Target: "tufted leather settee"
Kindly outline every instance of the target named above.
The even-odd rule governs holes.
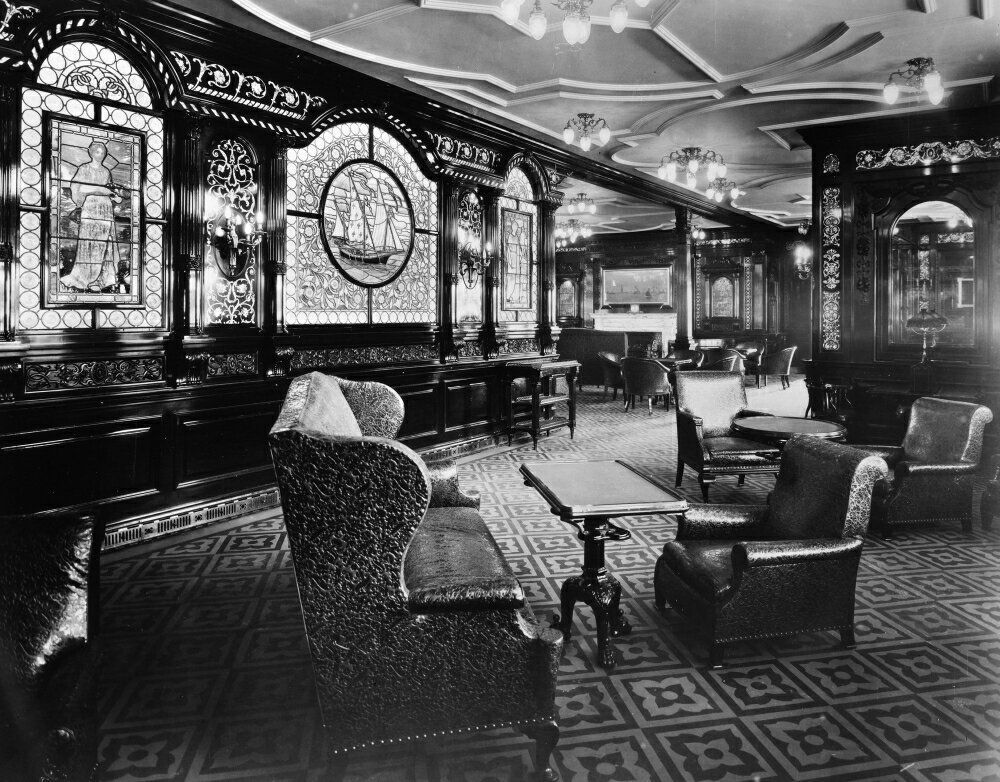
[[[0,779],[7,781],[35,780],[76,782],[93,778],[96,764],[96,716],[98,565],[100,536],[92,518],[71,515],[51,516],[0,517]]]
[[[519,584],[472,502],[458,489],[453,470],[439,467],[437,481],[418,454],[393,439],[404,417],[402,399],[382,383],[347,381],[315,372],[292,380],[278,420],[269,435],[329,753],[337,754],[361,748],[462,731],[513,725],[536,739],[536,764],[544,779],[556,779],[548,759],[557,741],[555,684],[562,643],[561,633],[542,626],[535,618]]]
[[[676,539],[665,544],[654,571],[655,604],[661,611],[668,603],[682,613],[708,626],[711,667],[721,666],[724,643],[831,629],[839,629],[844,646],[852,648],[856,578],[870,513],[873,486],[888,473],[883,459],[866,454],[848,446],[799,435],[789,440],[782,453],[779,477],[766,505],[692,505],[679,524]]]
[[[912,405],[906,432],[901,446],[859,445],[853,446],[884,458],[892,471],[891,479],[877,489],[874,501],[872,525],[883,537],[890,537],[894,528],[919,523],[959,521],[964,531],[971,531],[973,484],[981,454],[985,426],[994,418],[989,408],[972,403],[921,396]]]
[[[742,375],[735,371],[696,370],[676,373],[678,456],[676,486],[681,486],[685,464],[696,471],[704,500],[708,501],[708,488],[720,474],[738,475],[741,486],[747,474],[778,472],[778,451],[775,446],[742,437],[731,431],[735,418],[769,414],[748,408]]]

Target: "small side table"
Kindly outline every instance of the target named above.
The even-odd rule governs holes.
[[[521,465],[520,470],[526,484],[535,488],[561,520],[578,528],[578,538],[584,542],[583,574],[566,579],[561,588],[561,614],[555,616],[553,626],[561,630],[565,640],[569,640],[575,606],[578,601],[592,607],[597,625],[598,665],[609,669],[615,667],[614,650],[609,638],[630,633],[631,627],[620,608],[621,584],[605,567],[604,542],[626,540],[632,536],[630,531],[611,523],[609,519],[631,515],[684,513],[688,506],[685,500],[620,460],[589,462],[545,462]]]
[[[540,433],[547,433],[564,426],[568,426],[572,440],[576,424],[576,376],[581,364],[574,360],[548,362],[543,361],[525,362],[511,362],[506,365],[507,403],[507,426],[508,446],[516,432],[526,432],[530,434],[536,451]],[[526,379],[526,393],[518,395],[515,381],[519,378]],[[565,393],[558,388],[560,377],[566,387]],[[524,412],[530,413],[530,419],[523,419]]]

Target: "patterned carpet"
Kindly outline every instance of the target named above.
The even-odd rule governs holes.
[[[964,535],[956,525],[901,533],[891,543],[869,538],[862,560],[857,593],[857,651],[845,652],[832,632],[732,647],[724,671],[708,671],[702,638],[676,614],[659,615],[652,604],[652,570],[660,548],[676,529],[670,517],[650,516],[627,520],[633,539],[608,545],[608,565],[623,584],[623,606],[634,630],[616,643],[620,664],[611,674],[596,667],[591,612],[577,609],[574,639],[564,657],[558,695],[562,735],[554,760],[563,780],[595,782],[602,780],[913,780],[941,782],[1000,779],[1000,530]],[[321,731],[284,528],[279,512],[267,512],[104,557],[101,780],[324,780]],[[577,436],[555,433],[538,444],[495,452],[461,466],[463,484],[482,493],[482,512],[540,616],[557,611],[559,584],[580,569],[581,547],[572,529],[554,518],[516,471],[521,462],[620,458],[673,482],[676,442],[673,411],[625,412],[589,388],[582,395]],[[504,782],[526,778],[533,743],[509,730],[353,755],[345,779],[420,782]],[[784,392],[776,383],[750,393],[752,407],[801,415],[806,401],[800,379]],[[715,502],[762,502],[774,480],[767,476],[737,487],[735,479],[721,478],[710,494]],[[682,492],[694,502],[701,498],[694,476],[686,476]]]

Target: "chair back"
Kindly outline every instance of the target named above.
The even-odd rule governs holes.
[[[774,354],[767,356],[764,362],[765,371],[769,374],[774,375],[789,375],[790,369],[797,346],[790,346],[783,349]]]
[[[604,374],[604,385],[618,387],[622,385],[623,377],[621,363],[621,357],[617,354],[605,351],[600,351],[597,355]]]
[[[700,370],[695,372],[681,372],[676,375],[677,408],[703,420],[703,437],[716,437],[728,435],[736,414],[747,407],[747,399],[742,375],[738,372],[727,371]]]
[[[740,355],[732,355],[724,356],[713,362],[705,365],[696,371],[721,371],[730,372],[739,370],[738,364],[741,360]]]
[[[762,524],[760,536],[765,539],[799,539],[863,537],[869,523],[873,485],[888,475],[885,459],[848,446],[798,434],[789,440],[783,449],[779,473],[775,486],[768,499],[768,509]]]
[[[672,350],[668,355],[663,358],[667,359],[678,360],[690,359],[692,363],[678,366],[680,370],[700,367],[704,362],[704,352],[694,349],[680,349],[678,350]]]
[[[621,360],[621,367],[625,393],[631,395],[651,396],[664,395],[669,395],[671,391],[667,369],[654,359],[626,357]]]
[[[945,463],[964,462],[978,464],[981,454],[984,430],[993,417],[990,409],[978,404],[922,396],[913,403],[903,445],[904,459],[921,462]]]

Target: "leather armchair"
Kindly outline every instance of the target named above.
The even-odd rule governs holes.
[[[37,515],[0,517],[0,749],[0,779],[78,782],[94,778],[97,758],[96,696],[100,534],[91,517]]]
[[[970,403],[922,396],[913,403],[902,446],[858,445],[853,447],[884,457],[892,471],[891,479],[879,487],[874,500],[872,525],[883,537],[890,538],[894,528],[911,524],[960,521],[963,531],[971,531],[973,481],[981,457],[984,429],[993,417],[988,407]]]
[[[753,373],[756,377],[756,385],[759,389],[761,377],[763,377],[765,388],[767,383],[767,374],[779,375],[783,390],[788,388],[790,384],[790,367],[798,346],[790,346],[772,354],[761,356],[753,369]]]
[[[617,393],[618,389],[623,388],[623,379],[621,361],[621,356],[617,354],[605,351],[602,351],[597,354],[603,373],[604,394],[605,396],[609,387],[613,390],[613,402],[617,397]]]
[[[646,396],[648,401],[648,412],[652,415],[652,405],[654,397],[664,397],[667,410],[670,406],[671,388],[668,376],[668,370],[654,359],[627,357],[621,361],[624,386],[625,410],[628,411],[630,404],[634,410],[637,397]]]
[[[422,737],[501,726],[516,726],[536,739],[536,764],[545,779],[556,779],[548,760],[557,740],[555,686],[563,635],[537,622],[519,584],[477,511],[464,502],[453,504],[432,488],[431,476],[423,460],[408,447],[383,435],[399,426],[392,411],[403,407],[394,390],[377,382],[352,383],[313,372],[292,381],[278,420],[269,435],[329,753],[335,754]]]
[[[799,435],[789,440],[782,453],[780,473],[766,505],[692,505],[679,524],[676,540],[666,543],[656,565],[654,577],[655,605],[662,611],[668,602],[674,609],[706,625],[710,646],[710,666],[721,667],[725,643],[833,629],[839,630],[844,647],[854,647],[855,583],[869,517],[874,484],[888,473],[884,460],[844,445]]]
[[[676,373],[678,456],[676,486],[681,486],[685,464],[696,471],[704,500],[708,501],[708,488],[719,475],[737,475],[742,486],[746,474],[777,473],[779,452],[775,446],[739,436],[733,432],[732,425],[735,418],[769,414],[764,412],[748,409],[742,375],[738,372],[723,372],[707,370]]]

